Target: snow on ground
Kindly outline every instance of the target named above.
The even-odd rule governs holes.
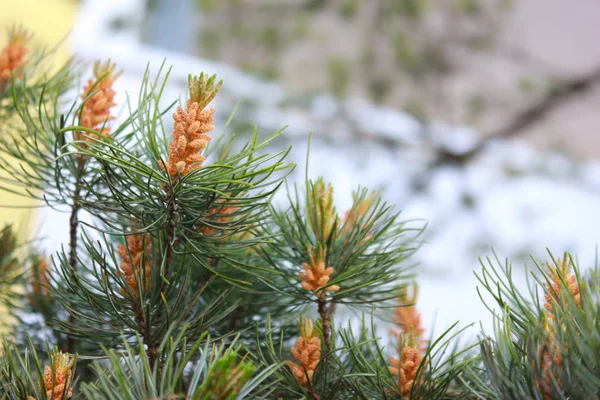
[[[538,151],[518,143],[497,142],[492,144],[479,159],[465,168],[448,167],[437,169],[431,176],[426,189],[415,190],[412,179],[425,167],[425,156],[418,148],[422,128],[412,117],[394,110],[382,109],[356,99],[340,103],[326,95],[316,96],[308,108],[288,106],[279,107],[286,99],[285,90],[277,85],[257,81],[229,66],[143,45],[136,30],[114,33],[108,27],[112,16],[132,15],[143,6],[142,0],[88,0],[82,7],[79,21],[72,36],[74,50],[85,59],[111,58],[126,70],[118,82],[117,92],[127,91],[135,98],[147,61],[155,71],[166,56],[173,69],[165,97],[172,99],[185,96],[184,85],[189,72],[209,71],[225,79],[224,94],[217,99],[216,107],[231,109],[238,99],[250,104],[238,117],[257,125],[265,134],[289,124],[284,136],[294,146],[289,159],[299,165],[292,179],[303,181],[308,132],[315,131],[315,138],[311,152],[309,173],[311,177],[323,176],[334,183],[338,210],[344,210],[350,207],[352,190],[361,185],[382,191],[387,200],[398,205],[405,218],[427,221],[428,227],[424,245],[417,253],[420,293],[419,306],[427,326],[435,326],[438,332],[458,320],[464,324],[480,321],[486,331],[491,331],[492,319],[477,295],[474,271],[480,270],[477,257],[491,255],[493,246],[501,258],[508,256],[519,266],[530,252],[540,259],[547,257],[546,246],[557,255],[568,249],[578,255],[582,266],[592,265],[599,237],[596,228],[600,222],[600,165],[593,163],[576,165],[562,156]],[[468,127],[453,127],[440,123],[433,130],[437,143],[452,152],[464,152],[476,145],[476,137]],[[47,248],[55,248],[67,240],[67,217],[47,210],[43,215],[42,233],[48,235]],[[374,142],[360,142],[347,132],[357,128],[363,133],[401,142],[409,146],[394,149]],[[280,204],[285,198],[283,190],[275,199]]]

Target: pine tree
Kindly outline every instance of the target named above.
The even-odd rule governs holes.
[[[224,83],[212,75],[189,76],[186,104],[165,103],[162,98],[169,73],[165,65],[144,74],[136,106],[129,105],[127,118],[115,119],[115,83],[121,72],[110,60],[96,62],[81,89],[75,83],[87,70],[73,61],[52,72],[42,69],[48,53],[31,51],[25,32],[13,30],[0,58],[0,166],[10,177],[0,187],[67,213],[70,227],[69,241],[49,255],[40,254],[36,239],[18,243],[10,226],[0,232],[0,297],[16,320],[3,343],[0,359],[0,399],[310,399],[591,398],[598,395],[597,350],[598,281],[583,281],[570,256],[547,266],[536,284],[545,289],[544,305],[526,300],[513,286],[508,268],[505,280],[494,266],[486,266],[480,276],[481,286],[491,292],[502,308],[495,337],[463,345],[456,325],[436,337],[421,325],[414,271],[409,257],[418,249],[421,228],[406,220],[377,193],[361,187],[354,192],[351,209],[337,213],[333,186],[321,178],[307,178],[288,193],[289,206],[280,210],[270,202],[295,166],[285,161],[290,148],[271,152],[282,130],[264,137],[255,129],[246,141],[213,134],[214,110],[210,105]],[[376,325],[387,320],[395,327],[383,337]],[[358,327],[347,319],[350,312],[360,317]],[[94,223],[82,223],[82,212],[90,215]]]

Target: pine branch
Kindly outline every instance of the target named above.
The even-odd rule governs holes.
[[[179,242],[175,236],[175,216],[176,200],[171,187],[169,187],[166,192],[165,200],[166,204],[166,208],[165,212],[166,216],[166,243],[167,243],[165,259],[164,279],[169,279],[169,275],[173,258],[173,248]]]
[[[84,173],[85,159],[81,158],[77,162],[78,168],[75,185],[75,189],[72,198],[71,212],[69,220],[69,264],[73,274],[77,274],[77,267],[78,225],[79,227],[78,213],[80,209],[80,199],[82,187],[82,181]],[[72,336],[68,336],[66,346],[64,351],[68,353],[74,353],[76,344],[75,338]],[[73,325],[75,324],[75,317],[73,314],[69,314],[69,323]]]
[[[329,310],[327,307],[327,303],[324,297],[320,297],[317,301],[318,305],[318,312],[322,322],[322,329],[326,354],[330,353],[331,349],[331,323],[330,319]]]

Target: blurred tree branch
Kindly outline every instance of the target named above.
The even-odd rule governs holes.
[[[591,90],[600,80],[600,67],[597,67],[589,74],[573,79],[565,81],[552,90],[538,102],[516,114],[516,116],[505,125],[487,134],[482,135],[482,139],[475,147],[468,151],[460,154],[456,154],[442,148],[437,151],[437,156],[432,166],[444,164],[466,164],[483,151],[491,139],[502,138],[511,138],[518,135],[538,122],[566,103],[573,100],[577,96],[581,95]]]
[[[509,139],[521,134],[526,130],[550,115],[554,111],[577,97],[593,89],[596,84],[600,82],[600,65],[585,75],[564,81],[548,92],[541,100],[518,113],[509,122],[497,129],[481,136],[480,140],[473,148],[468,151],[460,153],[454,152],[444,146],[434,146],[432,150],[434,154],[433,158],[424,170],[413,179],[413,186],[418,189],[426,187],[433,172],[438,168],[445,165],[465,166],[485,150],[490,141],[500,138]],[[388,138],[387,145],[391,144]]]

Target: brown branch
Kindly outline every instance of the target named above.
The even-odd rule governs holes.
[[[484,135],[479,144],[469,151],[458,155],[449,152],[445,150],[440,151],[434,165],[438,166],[442,164],[464,164],[469,162],[484,150],[491,139],[502,138],[508,139],[516,136],[537,123],[546,117],[551,113],[575,97],[590,91],[600,80],[600,66],[588,74],[565,82],[550,92],[538,102],[518,113],[515,117],[504,126],[496,130]]]
[[[71,273],[75,275],[77,271],[77,256],[78,228],[79,224],[78,213],[81,207],[79,201],[80,203],[81,192],[83,184],[83,179],[85,163],[85,158],[80,158],[77,163],[78,169],[76,177],[75,189],[73,193],[72,200],[71,213],[69,221],[69,255],[68,257]],[[71,353],[75,352],[76,341],[72,335],[68,335],[65,352]],[[72,327],[75,323],[75,317],[73,313],[69,313],[69,323]]]
[[[174,223],[176,207],[171,185],[164,188],[166,193],[165,199],[166,205],[166,232],[167,236],[166,241],[167,245],[165,257],[164,270],[163,278],[168,279],[174,254],[174,249],[181,241],[175,237],[175,227]],[[158,354],[158,341],[151,337],[150,324],[145,321],[144,340],[148,348],[147,353],[150,367],[154,370]],[[165,285],[165,281],[161,279],[160,291],[164,294]]]
[[[69,255],[69,264],[73,272],[77,272],[77,253],[78,231],[78,226],[79,222],[78,217],[78,213],[80,209],[79,200],[81,189],[81,183],[79,179],[78,179],[75,191],[73,197],[73,203],[71,209],[71,213],[69,221],[70,230]]]
[[[326,301],[323,297],[319,296],[318,301],[318,312],[321,318],[322,322],[322,329],[326,354],[330,352],[331,346],[331,328],[329,311],[327,307]]]
[[[243,317],[247,307],[239,305],[235,310],[231,313],[229,323],[229,329],[232,333],[233,332],[237,329],[237,327],[239,320]]]
[[[168,188],[165,200],[166,200],[166,213],[167,246],[165,260],[165,265],[164,276],[167,280],[169,274],[173,256],[173,247],[180,242],[177,242],[175,236],[175,227],[173,223],[174,222],[175,206],[175,202],[172,193],[172,188]],[[162,286],[161,284],[161,292],[164,285],[164,281]]]
[[[600,82],[600,66],[588,74],[571,80],[565,81],[554,90],[550,91],[546,96],[536,103],[518,113],[515,117],[505,125],[484,135],[478,144],[469,151],[459,154],[453,153],[443,148],[434,149],[436,153],[423,172],[413,179],[413,186],[421,188],[426,185],[435,169],[443,165],[454,165],[463,166],[469,163],[485,150],[490,141],[498,138],[509,139],[515,137],[542,120],[554,111],[575,97],[590,91]]]

